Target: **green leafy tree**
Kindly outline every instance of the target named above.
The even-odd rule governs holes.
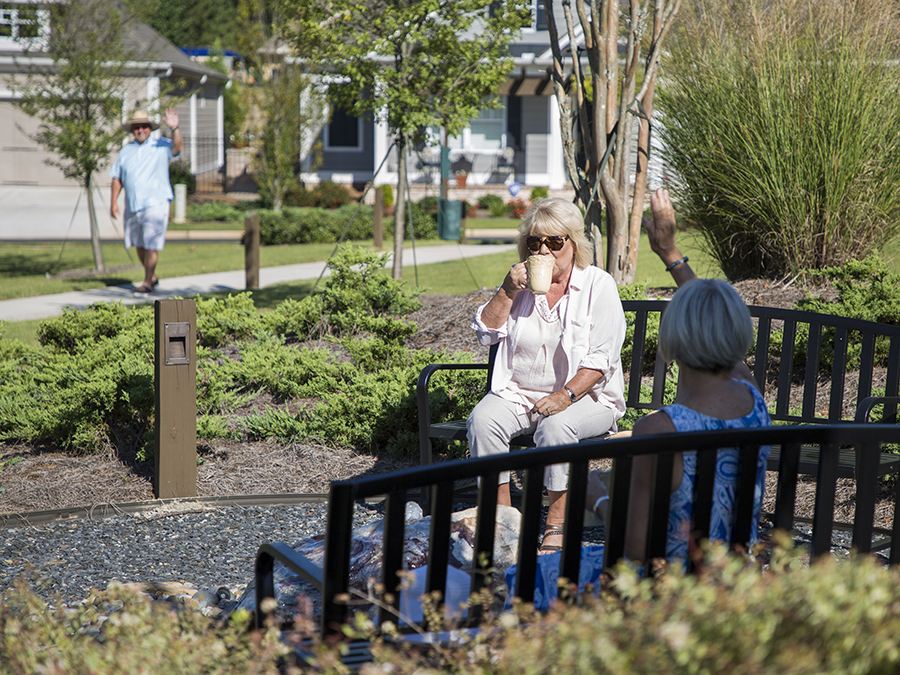
[[[52,65],[26,65],[24,75],[13,81],[12,88],[21,96],[15,103],[25,112],[42,120],[30,138],[55,155],[46,162],[60,169],[66,177],[78,181],[87,196],[94,261],[97,271],[105,271],[93,196],[93,177],[106,163],[115,143],[121,140],[122,93],[126,88],[126,67],[138,57],[124,46],[123,39],[133,21],[121,5],[113,0],[78,0],[69,4],[52,5],[49,41],[47,47]]]
[[[552,76],[560,112],[565,165],[578,202],[586,209],[588,228],[593,240],[595,263],[599,265],[601,257],[601,201],[605,204],[607,231],[607,270],[618,283],[634,283],[647,177],[650,131],[654,93],[662,45],[678,11],[680,0],[632,0],[620,2],[611,0],[558,0],[547,3],[547,16],[554,62]],[[565,18],[564,31],[554,20],[560,8]],[[631,182],[629,157],[636,156],[633,187]],[[636,144],[633,131],[635,122],[640,124]],[[619,47],[621,37],[625,47],[623,63]],[[582,63],[582,47],[587,63]]]
[[[839,265],[852,258],[863,258],[874,248],[880,248],[898,234],[900,203],[900,73],[896,59],[900,35],[900,13],[895,1],[784,0],[774,3],[763,0],[703,0],[689,4],[671,47],[671,63],[666,66],[667,80],[658,97],[665,116],[666,161],[681,179],[676,186],[680,215],[702,232],[707,248],[729,278],[780,277],[806,270]]]
[[[180,47],[197,47],[212,46],[217,40],[229,48],[237,48],[239,41],[238,0],[159,0],[152,0],[143,9],[142,18],[169,40]]]
[[[305,63],[313,72],[340,76],[342,84],[329,92],[335,105],[355,116],[383,119],[397,139],[399,184],[395,210],[393,278],[401,278],[407,181],[407,146],[424,140],[424,130],[430,126],[443,127],[449,136],[458,135],[485,104],[485,97],[495,94],[511,68],[508,47],[528,13],[522,2],[490,2],[484,0],[285,0],[281,28]]]
[[[319,129],[324,113],[320,95],[309,85],[307,77],[295,65],[285,63],[283,42],[274,35],[272,29],[274,18],[278,7],[264,0],[241,0],[239,9],[241,26],[241,49],[251,57],[252,86],[245,88],[244,92],[249,110],[249,132],[256,140],[257,145],[252,164],[253,173],[262,195],[272,203],[273,210],[281,212],[287,194],[297,187],[296,175],[300,164],[301,146],[305,136],[312,136],[312,129]],[[306,100],[301,106],[301,96]]]

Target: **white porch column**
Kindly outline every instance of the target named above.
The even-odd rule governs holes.
[[[560,116],[557,96],[554,94],[547,97],[549,108],[550,131],[548,140],[547,155],[548,187],[552,189],[561,189],[565,187],[566,182],[564,156],[560,123]]]
[[[217,101],[217,118],[216,122],[217,130],[217,168],[223,167],[225,163],[225,145],[224,122],[224,89],[220,89]],[[230,85],[231,81],[227,83]]]
[[[378,170],[390,145],[391,140],[387,123],[384,121],[376,120],[373,126],[374,131],[373,148],[373,172]],[[374,185],[395,184],[397,179],[396,172],[389,172],[387,162],[375,178]]]
[[[190,96],[190,146],[189,150],[190,166],[192,173],[198,170],[197,143],[197,114],[198,116],[197,107],[198,106],[196,92]]]

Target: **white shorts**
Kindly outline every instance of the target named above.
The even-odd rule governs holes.
[[[126,249],[134,247],[150,250],[161,251],[164,247],[170,208],[169,200],[160,204],[132,213],[126,209],[124,215],[124,244]]]

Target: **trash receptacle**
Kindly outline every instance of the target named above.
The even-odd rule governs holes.
[[[459,200],[450,200],[440,199],[438,211],[438,234],[441,239],[458,241],[460,237],[460,230],[462,211],[462,202]]]

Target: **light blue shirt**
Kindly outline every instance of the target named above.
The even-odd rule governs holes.
[[[151,138],[140,144],[134,141],[123,147],[108,174],[113,178],[120,180],[125,191],[125,204],[128,211],[135,213],[167,201],[171,201],[174,197],[169,178],[169,160],[177,155],[172,155],[172,141],[166,137]]]

